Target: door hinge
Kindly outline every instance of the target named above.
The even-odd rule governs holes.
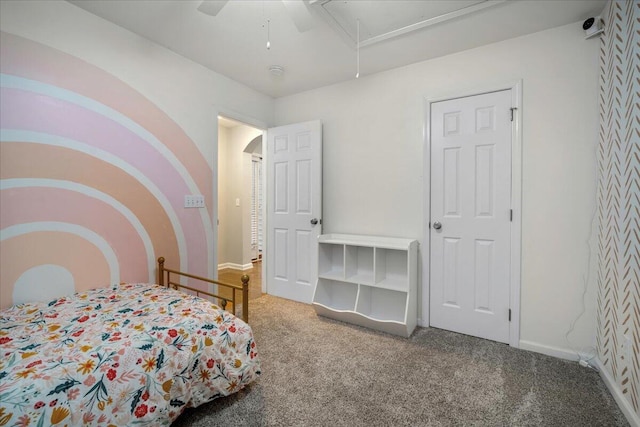
[[[508,314],[508,321],[511,322],[511,309],[509,309]]]
[[[510,121],[513,122],[514,120],[514,111],[518,109],[515,107],[511,107],[510,110]]]
[[[513,211],[514,210],[510,209],[510,222],[514,221],[513,220]]]

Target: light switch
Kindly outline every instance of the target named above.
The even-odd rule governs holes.
[[[202,195],[185,195],[184,198],[184,207],[187,208],[204,208],[205,206],[204,200],[204,196]]]
[[[235,205],[237,207],[241,206],[240,205],[240,199],[238,198],[236,198]]]

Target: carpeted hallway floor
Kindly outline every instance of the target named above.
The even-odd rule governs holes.
[[[260,353],[263,375],[259,380],[235,395],[187,411],[172,425],[177,426],[530,426],[628,426],[627,422],[597,373],[566,361],[512,348],[506,345],[431,328],[418,328],[409,340],[318,317],[311,306],[266,295],[250,302],[250,318]]]

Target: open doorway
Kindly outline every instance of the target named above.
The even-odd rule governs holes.
[[[263,144],[262,140],[263,130],[229,118],[218,116],[218,240],[217,244],[218,254],[218,279],[225,282],[238,283],[242,274],[248,274],[250,278],[249,299],[258,298],[262,293],[263,226],[264,222],[262,204],[263,199],[262,148]]]

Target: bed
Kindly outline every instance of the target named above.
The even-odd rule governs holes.
[[[236,290],[243,293],[243,317],[248,320],[248,279],[241,285],[226,284],[164,268],[164,258],[159,260],[159,285],[133,283],[98,289],[58,298],[47,303],[20,304],[0,312],[0,425],[27,425],[31,426],[68,425],[123,426],[128,425],[167,426],[188,407],[194,407],[240,390],[260,376],[260,363],[252,331],[247,322],[203,298],[174,289],[182,287],[226,303],[227,298],[192,286],[183,286],[173,278],[183,275],[217,285],[231,287],[233,309],[236,310]]]

